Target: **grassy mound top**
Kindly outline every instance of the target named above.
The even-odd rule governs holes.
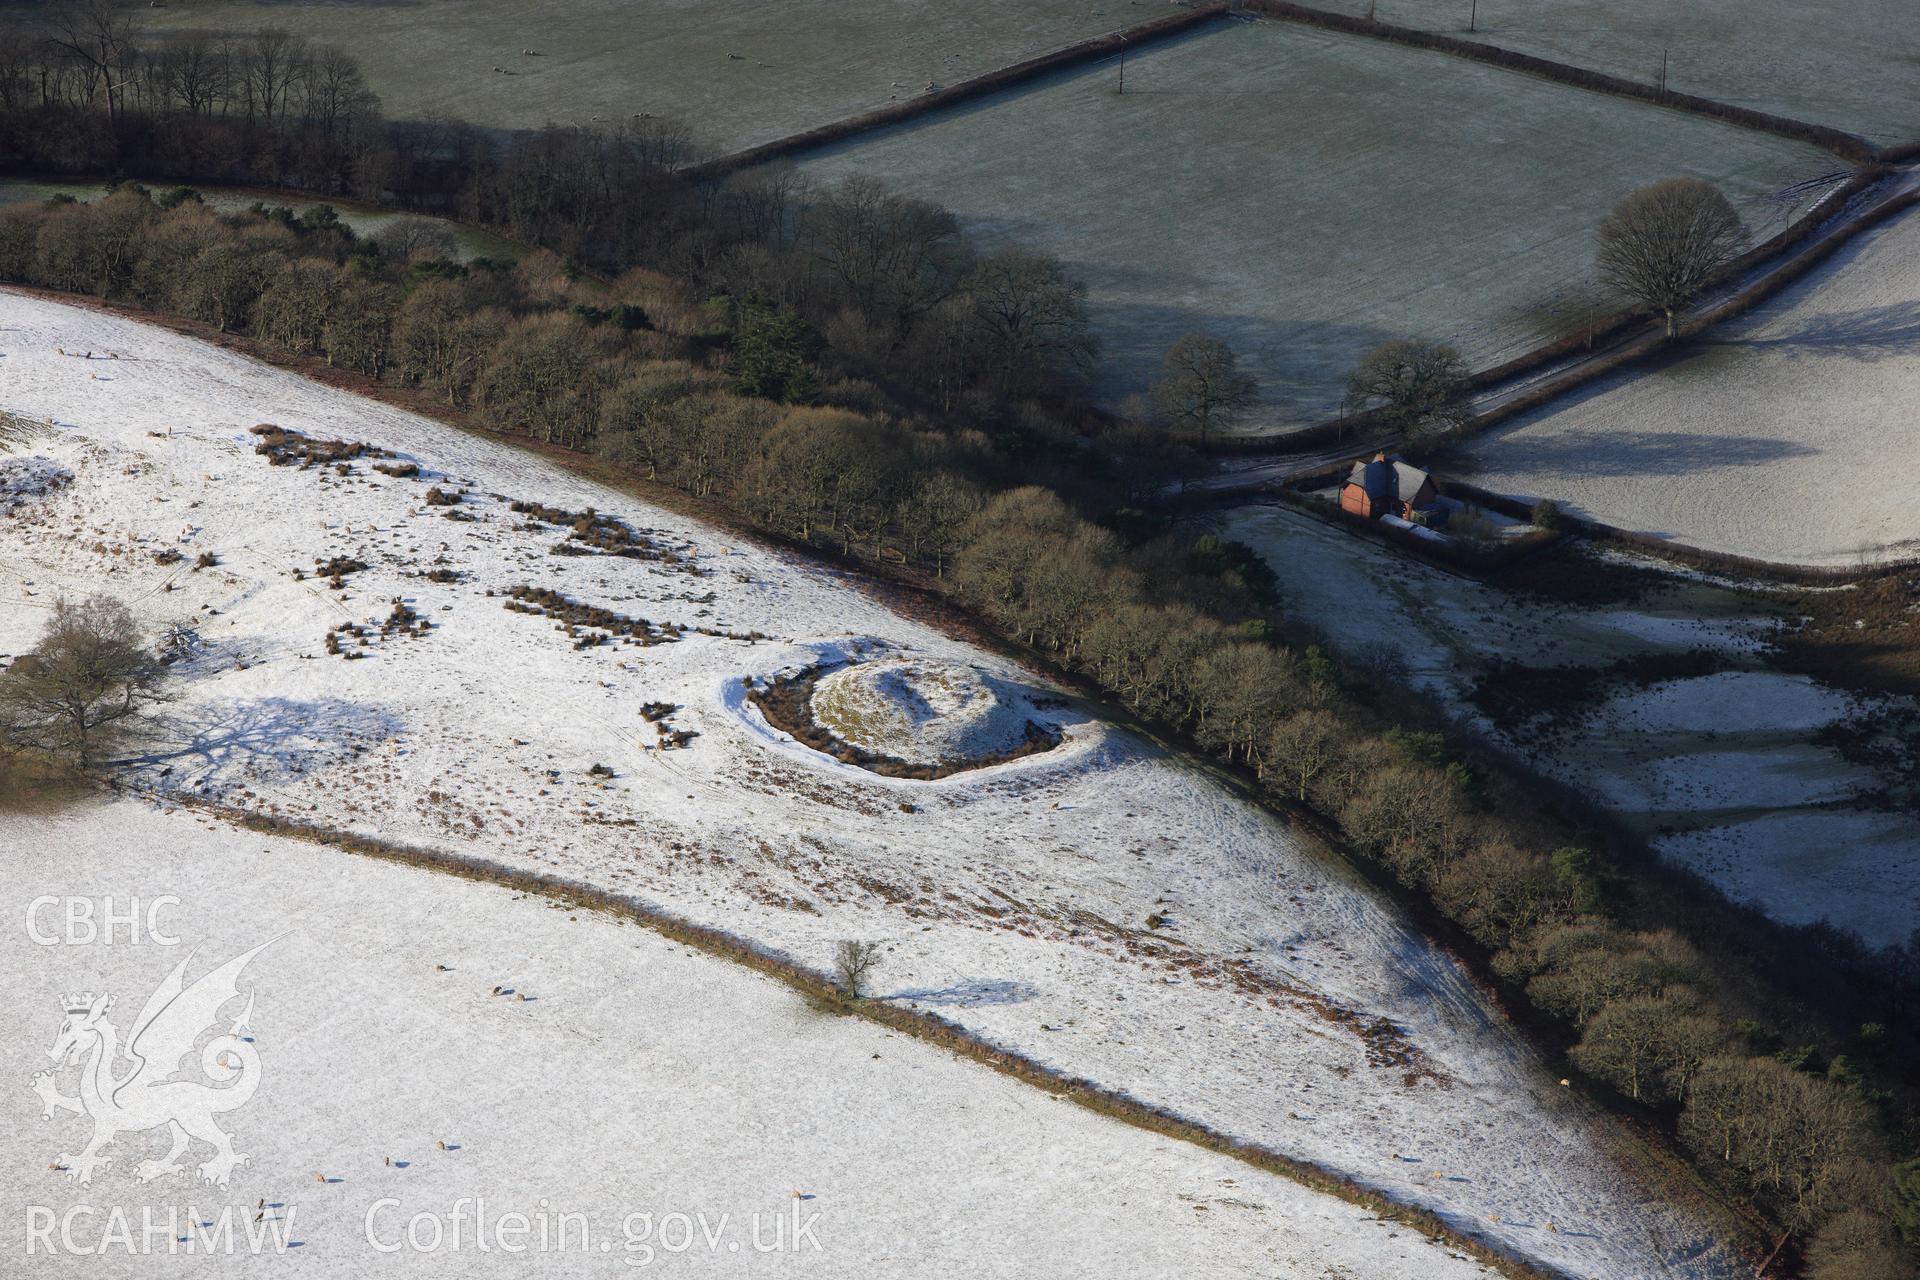
[[[978,761],[1006,753],[1026,741],[1032,710],[1025,699],[988,681],[973,667],[922,659],[896,658],[855,663],[819,678],[811,696],[813,720],[840,741],[859,750],[914,763],[948,764]]]

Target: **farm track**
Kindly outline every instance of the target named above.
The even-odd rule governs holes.
[[[1215,497],[1265,494],[1320,473],[1329,473],[1383,449],[1437,449],[1497,425],[1521,413],[1538,408],[1606,374],[1670,349],[1670,343],[1656,322],[1633,326],[1585,351],[1521,372],[1481,388],[1471,397],[1472,418],[1464,424],[1407,439],[1380,429],[1330,446],[1317,442],[1289,450],[1282,442],[1257,462],[1225,466],[1217,476],[1188,483],[1185,491]],[[1781,252],[1711,288],[1679,317],[1681,339],[1693,338],[1775,296],[1856,235],[1920,205],[1920,162],[1911,161],[1873,186],[1856,193],[1811,232]],[[1298,434],[1324,438],[1328,424]]]

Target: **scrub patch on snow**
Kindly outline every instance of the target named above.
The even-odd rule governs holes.
[[[678,566],[695,576],[703,576],[703,571],[680,551],[660,545],[650,535],[652,531],[638,530],[618,519],[590,508],[577,512],[534,501],[510,500],[509,509],[528,518],[521,528],[526,531],[537,532],[547,525],[567,527],[572,530],[563,541],[552,548],[552,554],[577,556],[612,555],[635,559],[657,560]],[[434,490],[429,493],[428,502],[433,503]]]
[[[0,514],[10,514],[30,502],[70,483],[74,477],[71,471],[45,457],[30,456],[11,459],[0,459]]]
[[[882,657],[863,661],[810,667],[791,677],[772,680],[749,694],[770,722],[812,748],[885,776],[933,779],[1049,750],[1063,740],[1058,725],[1045,715],[1044,698],[968,665],[916,657]]]
[[[259,437],[254,453],[266,457],[272,466],[297,465],[301,470],[316,465],[344,467],[353,459],[366,458],[392,459],[396,456],[392,451],[363,442],[310,437],[301,432],[262,422],[251,428],[249,434]]]

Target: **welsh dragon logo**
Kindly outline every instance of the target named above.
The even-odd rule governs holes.
[[[235,1167],[247,1163],[215,1118],[245,1105],[258,1089],[261,1060],[247,1033],[254,1002],[249,989],[245,1009],[200,1051],[200,1068],[212,1084],[173,1078],[202,1035],[218,1023],[220,1010],[239,995],[237,976],[272,940],[233,958],[188,985],[183,976],[197,951],[179,963],[148,999],[124,1045],[108,1016],[113,997],[79,994],[63,999],[65,1019],[49,1052],[59,1071],[80,1062],[78,1094],[62,1095],[52,1071],[38,1073],[32,1082],[50,1120],[57,1109],[87,1116],[93,1123],[92,1136],[78,1156],[62,1154],[60,1162],[80,1185],[90,1185],[94,1172],[112,1162],[101,1152],[120,1135],[170,1126],[173,1147],[162,1160],[142,1160],[133,1175],[143,1182],[185,1171],[180,1161],[194,1139],[213,1147],[213,1155],[198,1167],[202,1179],[225,1188]]]

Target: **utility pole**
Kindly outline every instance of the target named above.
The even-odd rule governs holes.
[[[1470,19],[1470,24],[1469,29],[1470,33],[1477,31],[1477,0],[1471,0]]]
[[[1667,91],[1669,48],[1663,47],[1662,63],[1659,81],[1659,92],[1663,97]]]
[[[1119,78],[1118,95],[1123,97],[1125,92],[1124,83],[1126,60],[1126,49],[1123,44],[1119,59]]]

